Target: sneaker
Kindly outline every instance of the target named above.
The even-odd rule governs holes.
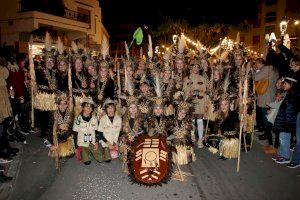
[[[287,167],[290,168],[295,168],[300,167],[300,163],[291,162],[287,164]]]
[[[271,158],[273,159],[271,160],[275,161],[280,158],[283,158],[281,156],[277,155]]]
[[[8,159],[0,158],[0,164],[6,164],[12,162],[12,159],[6,158]]]
[[[275,162],[279,164],[285,164],[290,163],[290,160],[283,157],[279,158],[275,161]]]
[[[201,139],[199,139],[197,143],[198,147],[199,148],[203,148],[204,147],[203,142],[203,140]]]
[[[35,130],[35,129],[31,128],[30,130],[29,128],[29,133],[33,134],[38,132]]]
[[[48,148],[49,148],[53,145],[46,139],[44,139],[44,145]]]
[[[294,151],[295,147],[295,144],[291,144],[290,147],[290,151]]]

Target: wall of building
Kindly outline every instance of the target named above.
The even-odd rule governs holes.
[[[110,37],[102,23],[101,10],[98,0],[64,0],[64,4],[67,9],[73,11],[89,15],[90,19],[89,23],[82,22],[77,20],[71,19],[64,17],[37,11],[32,11],[20,12],[19,0],[2,1],[0,8],[1,43],[5,42],[10,45],[14,45],[20,41],[20,33],[27,33],[29,34],[33,31],[41,27],[50,27],[62,35],[69,37],[69,39],[76,39],[81,38],[81,41],[85,42],[88,47],[89,44],[94,45],[101,45],[103,34],[108,38]]]

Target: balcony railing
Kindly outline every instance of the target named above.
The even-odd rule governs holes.
[[[62,17],[73,20],[90,24],[90,15],[85,14],[81,13],[71,10],[67,9],[63,4],[57,5],[55,5],[55,7],[51,4],[47,5],[43,5],[31,3],[32,1],[28,0],[23,1],[20,1],[18,7],[18,12],[37,11]]]
[[[86,23],[90,23],[90,16],[82,13],[77,12],[67,9],[65,9],[64,17],[70,19]]]

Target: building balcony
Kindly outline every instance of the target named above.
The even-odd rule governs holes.
[[[90,15],[85,14],[74,11],[67,8],[62,4],[64,3],[48,4],[50,5],[47,4],[43,5],[44,4],[29,3],[32,1],[28,1],[24,0],[19,2],[18,11],[19,13],[37,11],[42,13],[46,13],[52,15],[69,19],[76,21],[85,23],[90,24],[91,18],[90,20]]]
[[[12,32],[31,32],[41,27],[52,27],[52,29],[57,30],[68,30],[84,32],[84,33],[90,28],[90,24],[83,22],[71,19],[70,20],[71,16],[69,18],[65,17],[58,16],[42,12],[36,11],[28,11],[24,12],[21,12],[17,14],[17,18],[10,27],[9,30]]]

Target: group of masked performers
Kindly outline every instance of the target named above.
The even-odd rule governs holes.
[[[75,155],[86,165],[90,164],[93,158],[98,162],[108,162],[112,159],[119,158],[123,161],[122,170],[128,173],[128,155],[131,150],[131,146],[137,137],[144,134],[151,136],[161,135],[167,138],[168,143],[172,148],[172,161],[179,165],[184,165],[196,160],[194,144],[201,148],[205,145],[214,152],[218,152],[221,158],[236,158],[238,154],[239,143],[238,136],[240,122],[239,113],[239,81],[244,82],[240,75],[244,71],[246,61],[240,46],[236,47],[237,51],[231,51],[232,59],[213,63],[205,50],[198,51],[192,56],[188,54],[180,38],[178,42],[178,47],[175,45],[167,51],[163,57],[156,56],[149,50],[148,58],[143,57],[135,58],[128,55],[123,59],[112,58],[108,55],[107,46],[108,41],[103,42],[100,54],[80,50],[73,41],[72,49],[67,52],[59,39],[57,43],[57,49],[45,46],[43,57],[44,61],[35,67],[36,85],[34,103],[40,123],[42,137],[48,136],[53,142],[51,149],[51,156],[68,157]],[[50,124],[56,126],[49,131],[54,134],[47,135]],[[243,59],[239,65],[236,64],[239,57]]]

